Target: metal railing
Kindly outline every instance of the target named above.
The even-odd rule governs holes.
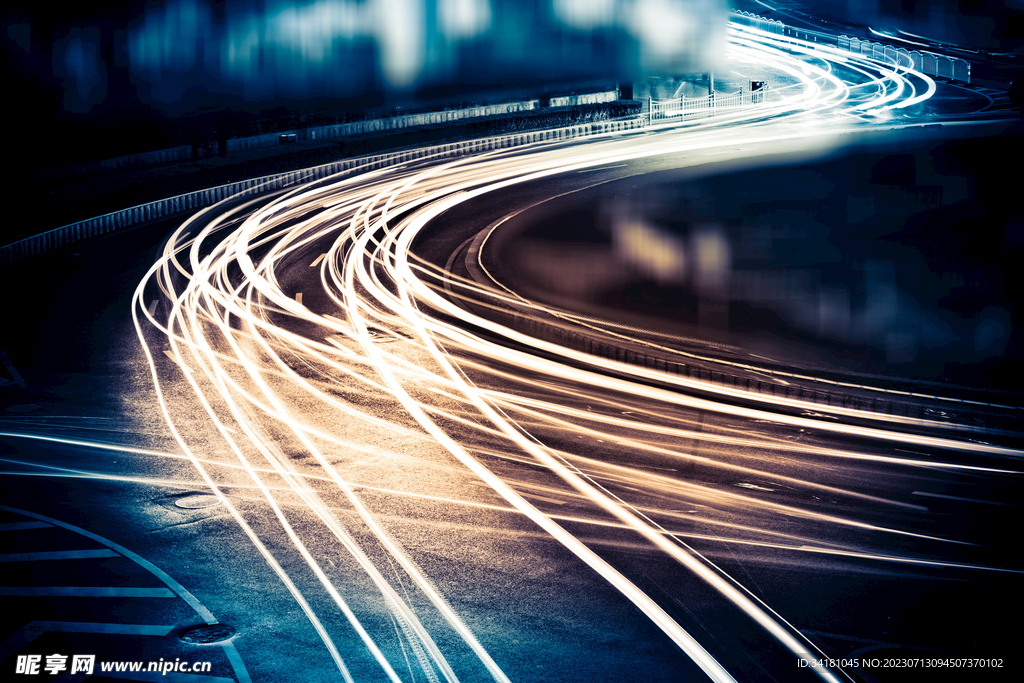
[[[840,49],[905,68],[911,68],[924,74],[966,83],[970,83],[971,73],[971,63],[964,59],[925,51],[912,50],[883,43],[860,39],[843,35],[836,37],[816,31],[790,28],[778,20],[770,19],[746,11],[733,11],[733,20],[740,24],[771,33],[783,35],[803,36],[808,39],[813,35],[813,39],[818,42],[835,40]]]
[[[911,50],[843,35],[838,38],[837,46],[841,49],[906,68],[910,68],[928,75],[970,83],[971,73],[971,65],[967,60],[919,50]]]
[[[767,85],[764,89],[753,91],[745,91],[741,89],[732,93],[715,93],[703,97],[691,98],[684,97],[665,100],[655,100],[648,97],[648,114],[650,123],[708,116],[712,116],[721,111],[741,109],[763,103]]]
[[[742,11],[734,11],[735,18],[745,24],[754,28],[768,32],[780,34],[784,34],[785,30],[785,25],[780,21],[763,17],[753,13]]]
[[[27,260],[89,240],[150,222],[197,211],[243,192],[262,193],[317,180],[342,172],[363,172],[410,162],[427,157],[447,158],[534,143],[567,139],[633,129],[645,125],[640,118],[598,122],[556,129],[550,129],[461,141],[426,147],[342,160],[329,164],[227,184],[156,201],[91,218],[26,238],[0,247],[0,267]]]

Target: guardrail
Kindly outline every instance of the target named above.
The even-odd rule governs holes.
[[[927,75],[970,83],[971,73],[971,65],[967,60],[931,52],[907,49],[876,41],[864,40],[844,35],[838,37],[817,31],[810,31],[788,27],[780,21],[743,11],[733,11],[734,20],[744,25],[771,33],[800,37],[802,33],[806,39],[811,37],[817,43],[819,38],[835,41],[836,46],[840,49],[906,68],[911,68]]]
[[[745,24],[763,31],[780,34],[785,34],[785,25],[780,21],[768,18],[752,13],[744,11],[733,11],[737,18],[742,18]]]
[[[259,148],[273,147],[284,142],[311,142],[349,137],[371,133],[446,123],[500,114],[535,110],[541,108],[540,99],[533,99],[437,111],[417,112],[364,120],[284,130],[223,140],[204,140],[195,147],[186,144],[167,149],[144,152],[36,172],[29,176],[34,179],[49,180],[77,177],[81,175],[121,169],[187,161],[193,158],[209,158]],[[620,93],[616,90],[555,97],[551,98],[549,105],[553,107],[616,101]],[[281,139],[285,136],[292,136],[286,140]]]
[[[837,46],[841,49],[857,54],[865,55],[880,61],[886,61],[901,67],[911,68],[925,74],[970,83],[971,73],[971,64],[964,59],[918,50],[908,50],[904,48],[842,35],[837,38]]]
[[[681,118],[708,116],[713,116],[719,111],[742,109],[746,107],[763,103],[767,85],[765,89],[753,91],[745,91],[741,89],[735,92],[722,94],[716,93],[696,98],[687,98],[683,97],[666,100],[654,100],[648,97],[648,106],[649,122],[663,121]]]
[[[256,178],[189,193],[125,209],[71,224],[0,247],[0,267],[36,257],[51,251],[65,248],[82,241],[102,236],[149,222],[196,211],[243,192],[266,192],[320,179],[343,172],[369,171],[428,157],[447,158],[540,142],[569,139],[642,127],[645,123],[639,118],[608,121],[557,129],[551,129],[456,142],[429,147],[349,159],[301,170]]]

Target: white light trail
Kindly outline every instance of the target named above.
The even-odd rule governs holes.
[[[469,652],[496,682],[511,680],[481,638],[407,546],[394,519],[372,504],[371,497],[518,513],[620,591],[713,681],[732,681],[734,676],[655,599],[569,529],[577,523],[629,531],[645,546],[669,558],[799,657],[818,650],[780,615],[684,541],[703,538],[883,562],[989,569],[945,557],[964,542],[917,530],[912,520],[885,527],[872,518],[874,507],[921,516],[927,508],[863,486],[858,474],[888,469],[968,472],[985,477],[1020,473],[1008,464],[1022,454],[1013,448],[903,432],[898,418],[887,428],[787,414],[781,407],[879,423],[879,415],[738,390],[596,356],[502,321],[501,312],[598,332],[613,328],[532,303],[484,278],[456,276],[428,262],[412,253],[415,241],[446,210],[521,183],[597,169],[613,169],[668,154],[693,157],[716,147],[819,143],[837,133],[863,127],[816,129],[814,115],[900,108],[933,94],[935,84],[920,74],[744,30],[732,40],[733,57],[769,65],[801,85],[757,108],[725,112],[713,119],[656,127],[638,136],[597,136],[588,145],[547,144],[341,178],[201,213],[178,229],[136,293],[133,312],[164,413],[184,455],[139,451],[146,456],[187,458],[295,597],[348,681],[352,679],[339,648],[342,638],[324,626],[324,611],[340,610],[386,679],[426,679],[459,681],[459,652]],[[908,443],[937,450],[942,456],[909,458],[756,435],[731,424],[754,419],[817,435],[866,438],[874,444]],[[394,635],[368,625],[355,597],[323,568],[323,547],[347,556],[400,626]],[[257,527],[273,520],[331,601],[327,606],[310,602]],[[829,513],[826,505],[771,499],[775,489],[750,480],[862,504],[842,515]],[[731,484],[693,482],[633,465],[653,458],[667,470],[683,461],[708,470]],[[922,545],[921,557],[887,555],[871,545],[893,534]],[[654,518],[700,522],[714,533],[675,533]],[[582,446],[599,442],[624,455],[608,464]],[[563,498],[582,508],[578,514],[550,514],[545,505]],[[480,481],[505,501],[502,505],[471,499]],[[694,413],[717,416],[714,428],[680,426]],[[158,292],[170,302],[166,318],[144,304]],[[316,533],[295,523],[295,507],[315,521]],[[852,86],[836,75],[836,65],[865,79]],[[965,454],[1004,459],[999,466],[965,461]],[[814,669],[823,680],[839,681],[844,672]],[[653,346],[618,327],[614,337]],[[250,504],[240,506],[234,490],[245,490]],[[834,474],[834,462],[854,469],[847,475]],[[683,442],[701,445],[701,456],[688,451]]]

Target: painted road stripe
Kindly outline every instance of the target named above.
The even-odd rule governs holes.
[[[16,369],[10,361],[7,355],[1,347],[0,350],[0,360],[10,374],[13,382],[23,389],[27,388],[27,385]]]
[[[565,501],[536,494],[519,492],[519,495],[559,505],[563,505],[567,502]],[[497,493],[491,486],[485,483],[473,481],[474,482],[468,482],[472,485],[486,489],[493,493]]]
[[[0,661],[5,661],[46,632],[87,633],[152,636],[165,636],[173,630],[176,626],[80,622],[34,621],[28,624],[5,640],[0,645]]]
[[[172,591],[165,587],[153,588],[129,587],[30,587],[9,586],[0,588],[0,596],[32,596],[101,597],[142,598],[173,598],[177,596]]]
[[[188,604],[208,624],[218,623],[212,613],[193,595],[172,577],[152,563],[130,550],[98,535],[79,527],[31,512],[0,504],[0,510],[33,518],[68,530],[80,534],[117,551],[117,553],[133,561],[161,580],[165,585]],[[231,642],[221,643],[239,683],[251,683],[251,679],[243,662]],[[22,648],[24,644],[8,649],[15,636],[0,644],[0,661],[5,661]],[[25,644],[31,641],[36,636],[32,636]]]
[[[105,549],[96,549],[92,550],[64,551],[18,553],[0,554],[0,562],[14,562],[50,560],[85,559],[92,558],[119,557],[118,553]]]
[[[328,255],[327,253],[323,253],[315,260],[310,264],[310,268],[315,267]]]
[[[98,535],[76,526],[32,512],[0,505],[0,510],[35,518],[69,530],[87,537],[114,550],[119,554],[133,561],[144,568],[159,579],[180,597],[187,602],[206,623],[211,624],[217,623],[217,618],[186,589],[169,575],[144,558],[124,547]],[[6,659],[0,656],[0,661]]]
[[[302,300],[303,295],[301,292],[297,293],[296,292],[295,298],[296,302],[301,305],[303,303]]]
[[[42,522],[18,522],[14,523],[0,524],[0,532],[5,531],[12,531],[33,529],[40,528],[50,528],[52,525]]]
[[[237,683],[252,683],[251,679],[243,662],[235,647],[233,642],[229,640],[221,643],[223,649],[238,679]]]

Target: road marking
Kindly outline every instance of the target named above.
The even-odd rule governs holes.
[[[233,642],[229,640],[221,643],[223,649],[238,679],[238,683],[252,683],[251,679],[243,662],[235,647]],[[232,680],[228,683],[234,683]]]
[[[114,555],[120,555],[134,562],[148,571],[162,582],[179,597],[185,601],[207,624],[215,624],[219,622],[208,609],[186,589],[172,577],[152,563],[127,548],[79,527],[31,512],[0,504],[0,510],[37,519],[82,535],[117,551]],[[231,642],[221,643],[239,683],[251,683],[251,679],[243,662]],[[0,644],[0,661],[5,661],[37,636],[33,636],[21,644],[16,643],[17,634]],[[35,624],[51,624],[60,622],[34,622],[23,628],[19,633],[24,632]],[[152,629],[168,629],[157,635],[166,635],[172,627],[140,627]],[[150,635],[147,633],[140,633],[136,631],[131,634]],[[101,631],[118,633],[121,631]]]
[[[352,357],[357,356],[354,352],[346,346],[346,342],[350,342],[351,340],[341,335],[334,335],[326,338],[325,339],[328,343]]]
[[[44,633],[49,632],[114,634],[123,635],[164,636],[173,630],[175,626],[104,623],[43,621],[33,621],[28,624],[5,640],[0,645],[0,660],[6,660]]]
[[[158,304],[158,300],[153,300],[147,310],[150,317],[154,316],[155,310]]]
[[[303,303],[302,299],[304,295],[300,292],[295,294],[295,298],[296,302],[301,305]]]
[[[135,598],[173,598],[177,596],[166,587],[158,588],[112,587],[101,586],[95,587],[31,587],[9,586],[0,588],[0,596],[64,597],[112,597]]]
[[[354,331],[347,321],[342,320],[326,313],[323,317],[333,322],[341,329],[342,333],[350,337],[354,337],[355,333]]]
[[[217,620],[210,611],[195,598],[191,593],[164,571],[132,551],[98,535],[76,526],[48,517],[31,512],[0,504],[0,510],[35,518],[82,535],[108,547],[144,568],[159,579],[180,597],[187,602],[206,623],[211,624],[217,623]],[[0,656],[0,661],[6,659]]]
[[[53,560],[98,558],[111,557],[119,557],[118,553],[105,549],[94,549],[93,550],[61,551],[20,553],[0,554],[0,562],[12,562],[35,561]]]
[[[316,259],[310,264],[310,268],[315,267],[328,255],[327,253],[323,253]]]
[[[50,528],[52,525],[42,522],[17,522],[15,523],[0,524],[0,532],[5,531],[13,531],[40,528]]]

